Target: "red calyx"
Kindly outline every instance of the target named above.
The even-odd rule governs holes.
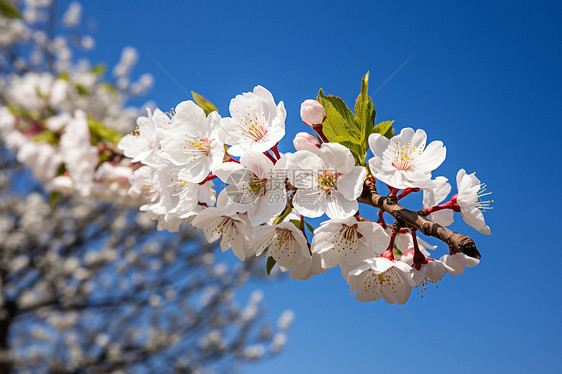
[[[392,261],[396,260],[394,258],[394,257],[392,249],[387,249],[382,253],[380,257],[386,258]]]

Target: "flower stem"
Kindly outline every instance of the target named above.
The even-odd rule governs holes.
[[[209,174],[203,181],[199,182],[200,185],[202,185],[208,181],[209,181],[213,179],[217,178],[217,176],[213,174]]]
[[[354,216],[358,222],[371,222],[376,223],[373,221],[360,216],[359,212],[357,212]]]
[[[313,130],[318,134],[322,141],[326,143],[329,142],[329,141],[323,133],[322,128],[322,124],[312,125]]]
[[[300,228],[307,242],[308,247],[310,255],[312,256],[311,246],[309,242],[308,241],[306,234],[305,227],[304,217],[305,216],[301,215],[300,222]]]
[[[460,210],[460,207],[458,205],[456,201],[456,199],[452,199],[446,203],[439,205],[426,209],[424,213],[428,213],[426,214],[428,215],[434,212],[445,209],[451,209],[457,212],[461,211]]]
[[[379,219],[377,220],[377,224],[378,222],[385,230],[387,227],[387,226],[383,216],[384,212],[383,210],[379,210],[378,215]]]
[[[422,264],[426,264],[428,262],[426,258],[420,250],[418,243],[416,232],[417,230],[412,228],[411,231],[413,242],[414,247],[414,251],[413,266],[418,270],[420,270]]]
[[[392,186],[387,185],[387,187],[388,187],[390,191],[388,195],[386,196],[391,197],[397,196],[396,195],[400,189],[392,187]]]
[[[395,260],[394,258],[393,249],[396,236],[396,233],[393,231],[391,234],[389,244],[387,248],[381,255],[381,257],[383,257],[393,261]]]
[[[418,192],[421,190],[418,188],[407,188],[401,193],[397,196],[397,200],[399,200],[405,197],[411,193],[414,192]]]
[[[274,164],[278,161],[267,151],[263,152],[264,156],[265,154]]]
[[[277,146],[278,148],[278,143],[276,143],[272,148],[272,150],[276,158],[279,159],[281,158],[281,156],[279,152]]]

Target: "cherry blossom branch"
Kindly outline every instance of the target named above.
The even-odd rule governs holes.
[[[367,178],[364,184],[363,192],[357,201],[362,203],[376,207],[390,214],[399,222],[403,223],[403,225],[420,231],[425,235],[434,237],[446,243],[452,252],[461,252],[471,257],[480,258],[481,256],[473,240],[469,237],[452,231],[438,224],[427,219],[419,213],[407,209],[398,204],[396,198],[382,196],[377,193],[374,178]]]

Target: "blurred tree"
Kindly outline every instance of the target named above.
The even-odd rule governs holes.
[[[263,320],[260,291],[251,292],[246,305],[240,305],[234,293],[252,276],[263,272],[263,262],[258,266],[253,262],[237,263],[233,266],[215,262],[215,246],[209,245],[196,231],[182,230],[175,234],[155,233],[154,220],[133,208],[86,199],[62,197],[53,206],[38,189],[26,191],[31,180],[18,167],[14,160],[2,151],[0,180],[0,373],[119,373],[123,372],[193,373],[214,371],[222,373],[238,370],[245,361],[261,359],[280,350],[285,342],[284,331],[290,323],[292,313],[288,312],[281,316],[277,330]]]
[[[235,294],[249,279],[263,273],[264,264],[256,261],[218,263],[215,259],[216,246],[208,244],[201,235],[186,228],[175,234],[156,232],[154,221],[136,206],[124,205],[129,187],[127,179],[136,165],[111,153],[121,133],[131,132],[140,109],[125,107],[130,98],[143,94],[152,84],[152,76],[143,73],[136,81],[130,77],[139,54],[132,48],[126,46],[118,64],[113,68],[111,80],[104,77],[106,67],[102,64],[93,65],[82,56],[95,45],[94,39],[79,28],[82,12],[80,4],[73,1],[67,9],[59,9],[52,0],[0,1],[0,210],[0,373],[197,373],[238,371],[246,361],[262,359],[280,351],[286,341],[284,333],[292,318],[292,312],[283,313],[276,328],[264,320],[261,291],[253,291],[243,303]],[[77,110],[87,114],[93,142],[96,136],[99,164],[89,177],[97,196],[106,200],[52,193],[49,197],[45,190],[56,175],[71,184],[64,172],[73,158],[59,151],[61,135]],[[119,163],[130,174],[104,174],[98,171],[111,170]]]

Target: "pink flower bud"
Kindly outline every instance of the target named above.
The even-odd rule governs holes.
[[[318,101],[309,99],[304,101],[301,105],[301,117],[304,123],[310,126],[318,125],[322,124],[326,116],[325,111],[323,107]]]
[[[320,148],[320,144],[317,138],[313,135],[309,133],[303,132],[299,132],[295,137],[293,141],[294,146],[297,151],[303,150],[307,150],[315,153]]]

